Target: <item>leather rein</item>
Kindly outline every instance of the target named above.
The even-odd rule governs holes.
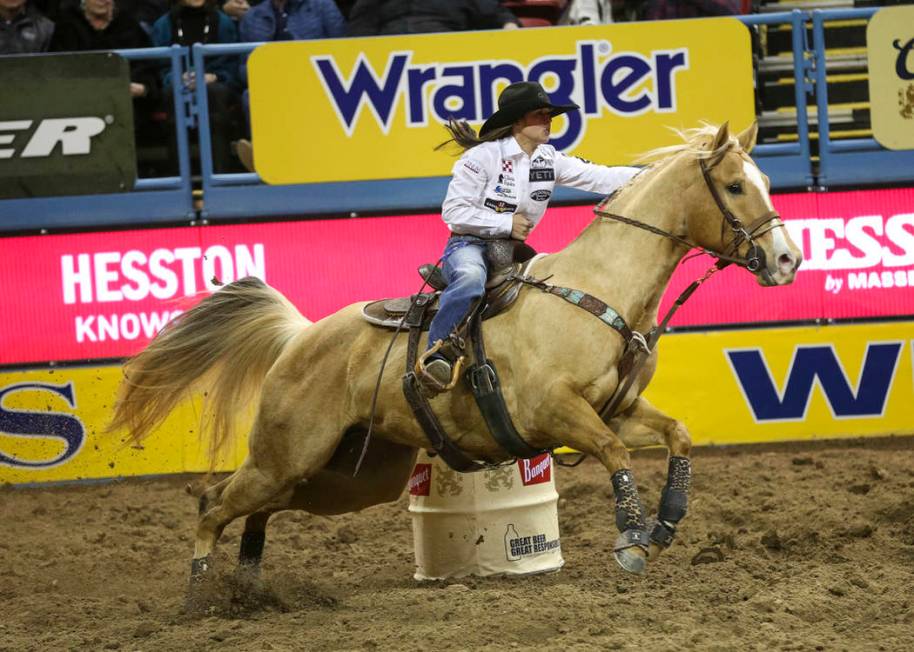
[[[724,203],[710,176],[710,171],[704,159],[699,159],[702,175],[711,194],[726,223],[730,228],[734,236],[726,254],[697,244],[688,239],[637,220],[602,210],[615,196],[609,195],[597,205],[594,212],[597,216],[612,219],[645,230],[706,254],[717,259],[719,269],[730,264],[735,264],[754,273],[760,269],[763,263],[764,253],[754,241],[774,229],[784,227],[783,222],[772,224],[760,232],[758,230],[781,217],[777,211],[769,211],[746,226]],[[738,256],[738,249],[746,241],[749,245],[746,256]],[[726,265],[719,265],[722,260]]]

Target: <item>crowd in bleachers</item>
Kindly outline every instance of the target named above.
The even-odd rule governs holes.
[[[509,29],[539,25],[605,23],[617,20],[668,18],[746,13],[753,7],[748,0],[321,0],[0,0],[0,55],[140,48],[175,44],[256,42],[486,29]],[[208,59],[205,80],[186,77],[181,81],[189,88],[205,82],[210,106],[214,161],[216,171],[240,170],[238,160],[231,155],[230,142],[245,136],[248,130],[245,106],[246,67],[243,58],[225,56]],[[170,70],[162,62],[132,62],[130,92],[135,99],[139,138],[156,121],[167,127],[173,126]]]

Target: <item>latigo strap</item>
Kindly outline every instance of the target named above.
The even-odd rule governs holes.
[[[494,363],[486,357],[480,316],[477,311],[471,318],[470,326],[475,360],[467,375],[474,397],[491,435],[499,445],[511,455],[517,458],[530,458],[548,451],[550,449],[538,449],[529,445],[516,430],[504,400],[499,379]]]
[[[405,319],[410,328],[406,360],[406,373],[403,379],[403,390],[406,400],[432,447],[451,468],[460,472],[473,472],[485,469],[486,465],[474,461],[459,449],[448,436],[432,409],[427,398],[421,389],[418,378],[414,370],[421,333],[426,311],[430,302],[429,295],[418,295]]]

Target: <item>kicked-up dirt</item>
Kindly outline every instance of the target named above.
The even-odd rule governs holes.
[[[231,578],[242,522],[229,526],[220,543],[209,615],[183,614],[197,504],[183,492],[187,478],[123,481],[91,486],[0,490],[2,581],[0,585],[0,650],[650,650],[914,650],[914,437],[696,450],[689,516],[681,523],[679,539],[643,576],[626,575],[613,561],[611,549],[615,535],[609,474],[591,459],[574,469],[558,468],[559,514],[565,567],[556,573],[518,578],[472,578],[448,582],[416,583],[407,499],[338,518],[289,512],[278,515],[269,524],[262,587],[243,587]],[[646,505],[655,509],[666,475],[664,451],[648,451],[634,455],[634,468]]]

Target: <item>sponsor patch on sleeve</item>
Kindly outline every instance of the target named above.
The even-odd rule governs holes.
[[[540,202],[547,201],[550,197],[552,193],[548,190],[537,190],[532,192],[530,196],[532,200]]]
[[[473,173],[478,175],[481,171],[481,166],[474,161],[470,159],[465,159],[462,165]]]
[[[551,181],[555,180],[554,168],[540,169],[536,169],[530,168],[529,180],[530,182]]]
[[[490,209],[497,213],[505,213],[507,212],[512,213],[516,211],[518,205],[490,198],[486,198],[484,203],[485,207]]]

